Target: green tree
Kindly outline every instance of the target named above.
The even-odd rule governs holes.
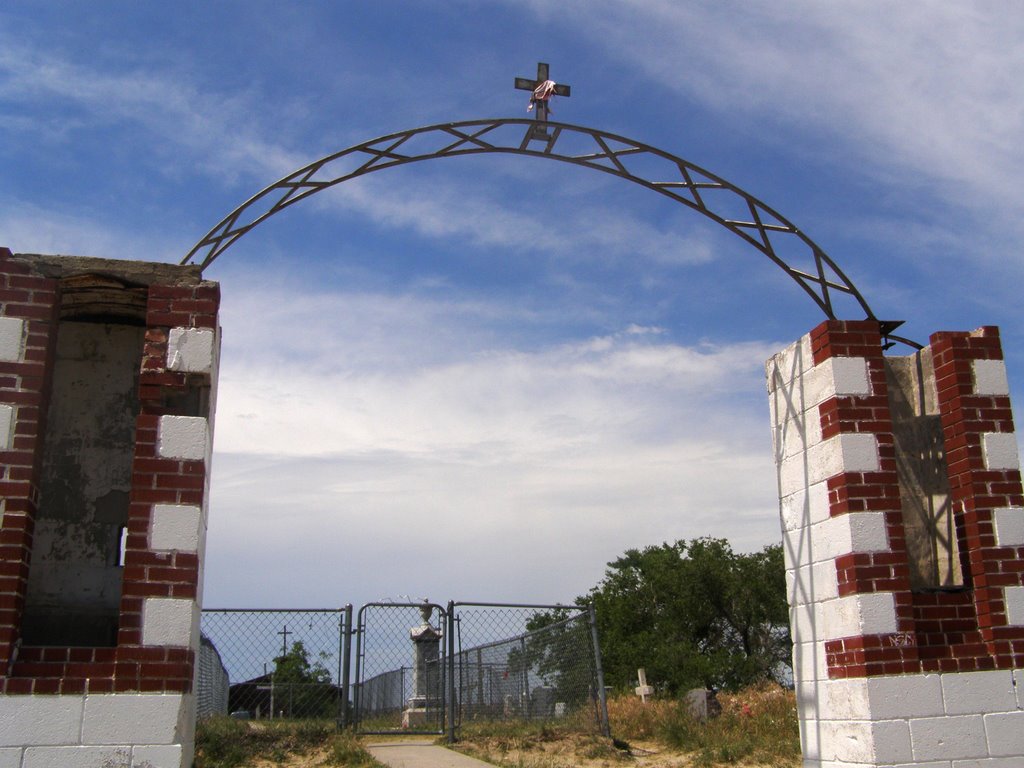
[[[782,682],[789,677],[791,642],[789,631],[782,546],[769,546],[753,554],[735,554],[726,540],[705,538],[629,550],[610,564],[601,583],[578,601],[595,604],[607,684],[622,688],[633,686],[637,668],[646,667],[648,680],[673,693],[700,686],[719,689],[734,689],[770,678]]]
[[[316,661],[310,662],[309,653],[301,641],[295,641],[286,654],[274,659],[275,665],[272,679],[276,695],[275,709],[287,717],[304,718],[331,717],[337,712],[338,692],[331,680],[331,674],[324,664],[327,654],[322,652]]]

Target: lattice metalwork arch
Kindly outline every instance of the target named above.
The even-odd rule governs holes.
[[[788,219],[758,199],[723,178],[680,157],[635,140],[596,129],[555,122],[541,122],[529,119],[506,118],[457,122],[420,127],[375,138],[314,161],[265,188],[227,215],[189,251],[181,264],[198,263],[204,270],[240,237],[276,213],[324,189],[376,171],[429,159],[492,153],[506,153],[552,159],[612,174],[657,192],[700,213],[734,233],[774,262],[809,295],[828,318],[837,319],[833,298],[838,295],[851,297],[869,319],[879,320],[857,288],[829,256]],[[881,321],[884,336],[917,348],[917,343],[891,334],[902,321]]]

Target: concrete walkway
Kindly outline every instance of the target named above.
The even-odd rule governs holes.
[[[430,741],[382,741],[365,743],[365,749],[377,760],[391,768],[494,768],[491,764],[461,754],[437,745]]]

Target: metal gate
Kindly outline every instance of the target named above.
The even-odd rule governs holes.
[[[445,733],[449,669],[445,640],[448,634],[448,611],[438,604],[426,603],[373,603],[362,606],[358,614],[356,640],[356,683],[354,691],[354,715],[358,732],[370,734],[409,733],[438,734]]]

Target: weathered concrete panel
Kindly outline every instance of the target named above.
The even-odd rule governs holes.
[[[950,497],[950,492],[931,350],[926,348],[917,354],[885,358],[888,389],[896,449],[897,468],[912,587],[916,589],[955,587],[963,584]]]
[[[137,395],[139,362],[143,345],[144,328],[122,325],[68,321],[59,327],[53,390],[48,416],[41,489],[41,507],[37,521],[23,626],[26,644],[111,645],[115,642],[121,589],[120,534],[127,521],[135,422],[139,407]]]

